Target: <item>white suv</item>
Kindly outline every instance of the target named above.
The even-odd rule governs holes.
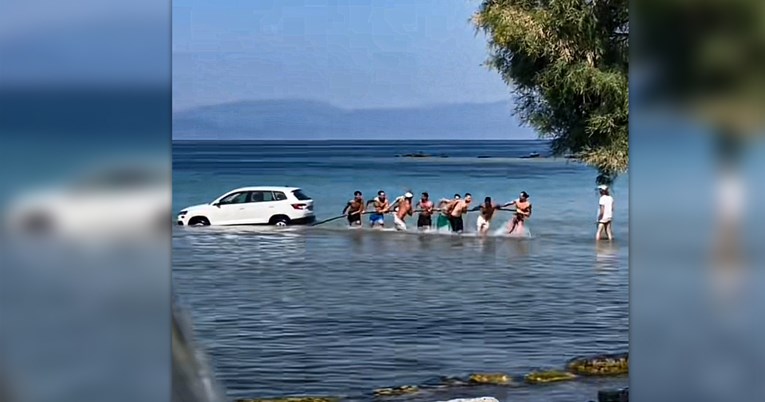
[[[316,220],[313,210],[313,200],[304,194],[300,188],[292,187],[245,187],[233,190],[221,196],[209,204],[203,204],[189,207],[181,210],[177,218],[177,224],[189,226],[228,225],[274,225],[281,226],[312,223]]]

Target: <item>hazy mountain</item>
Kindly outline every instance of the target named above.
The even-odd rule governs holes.
[[[537,137],[531,129],[521,126],[511,113],[511,103],[501,102],[474,104],[457,104],[410,108],[350,109],[338,108],[326,103],[302,100],[265,100],[237,102],[206,106],[175,112],[173,119],[173,139],[293,139],[297,140],[316,139],[529,139]]]

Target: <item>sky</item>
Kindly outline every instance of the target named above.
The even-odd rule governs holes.
[[[510,99],[510,91],[497,72],[486,69],[487,46],[485,36],[476,33],[469,20],[479,5],[479,0],[301,0],[173,0],[173,111],[181,111],[199,106],[244,100],[301,99],[325,102],[341,108],[398,108],[440,104],[493,102]]]

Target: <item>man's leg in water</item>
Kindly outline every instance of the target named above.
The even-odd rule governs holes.
[[[612,232],[612,222],[610,221],[605,224],[606,233],[609,240],[611,240],[613,239]]]
[[[596,236],[596,240],[600,240],[601,238],[601,233],[604,229],[604,224],[599,222],[597,228]]]
[[[512,234],[515,230],[518,224],[518,217],[516,216],[514,216],[512,222],[511,227],[508,233],[508,234]]]

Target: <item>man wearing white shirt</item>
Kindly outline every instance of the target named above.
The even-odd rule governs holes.
[[[604,185],[597,186],[600,193],[598,219],[598,227],[596,236],[596,240],[600,240],[602,231],[603,233],[604,229],[609,240],[613,239],[611,225],[613,217],[614,199],[609,193],[608,186]]]

